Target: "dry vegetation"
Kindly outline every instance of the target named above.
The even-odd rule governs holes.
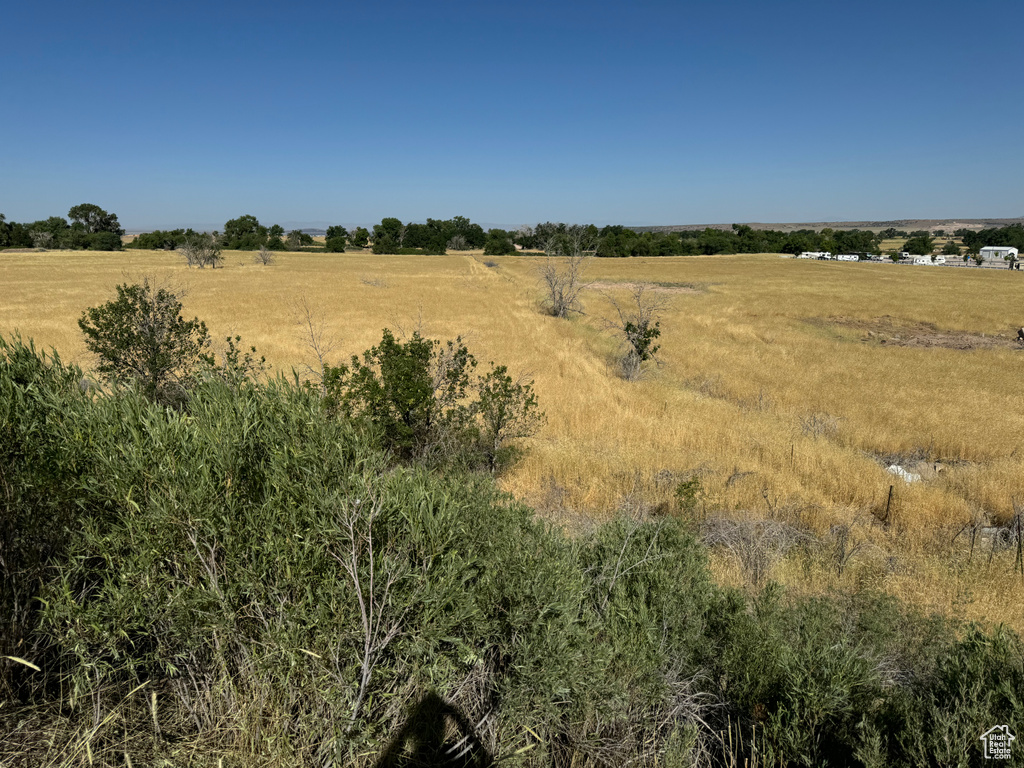
[[[659,371],[634,383],[617,375],[617,342],[601,330],[612,308],[599,291],[583,294],[584,315],[563,321],[542,313],[537,258],[496,256],[491,269],[475,253],[433,257],[281,253],[272,269],[253,265],[249,254],[225,252],[224,270],[189,271],[174,254],[142,251],[112,254],[38,253],[0,254],[0,333],[19,332],[85,366],[90,365],[76,321],[84,309],[111,298],[115,284],[148,275],[187,290],[186,311],[205,320],[215,338],[239,334],[278,370],[303,369],[315,360],[302,326],[310,307],[336,342],[333,353],[342,360],[375,344],[383,327],[445,339],[462,335],[479,360],[493,360],[532,377],[548,422],[521,463],[501,480],[504,486],[568,529],[581,528],[625,510],[639,515],[682,514],[694,517],[717,543],[716,573],[725,581],[762,580],[764,572],[800,590],[882,588],[924,607],[1024,628],[1021,574],[1014,572],[1013,534],[1002,529],[1024,505],[1024,410],[1019,405],[1024,355],[1012,338],[1024,321],[1019,275],[996,271],[902,269],[882,264],[811,263],[759,255],[591,261],[585,274],[608,294],[647,281],[666,289]],[[903,337],[929,335],[996,342],[974,344],[900,344]],[[907,485],[884,469],[893,462],[922,475],[923,481]],[[763,561],[758,560],[758,537],[766,538]]]

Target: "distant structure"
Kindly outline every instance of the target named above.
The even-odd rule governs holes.
[[[1005,246],[988,246],[980,248],[980,256],[986,261],[1002,261],[1010,259],[1019,260],[1019,253],[1017,248]]]

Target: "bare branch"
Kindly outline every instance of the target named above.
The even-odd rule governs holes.
[[[316,359],[316,366],[306,366],[310,373],[318,379],[323,389],[326,369],[330,366],[330,358],[337,345],[337,341],[328,335],[326,322],[322,311],[311,306],[306,296],[302,294],[295,304],[295,311],[298,316],[297,322],[300,327],[300,335],[307,347],[311,349]]]
[[[275,253],[269,249],[265,245],[261,245],[254,257],[254,262],[266,266],[273,264],[275,261]]]
[[[629,301],[620,301],[610,293],[602,291],[602,295],[611,303],[618,317],[605,320],[605,327],[620,337],[624,351],[621,362],[622,376],[628,380],[634,380],[640,377],[645,363],[650,361],[660,365],[657,353],[660,347],[653,342],[660,336],[660,316],[669,305],[668,300],[657,293],[653,286],[647,283],[638,283],[631,288]]]
[[[573,313],[582,314],[580,296],[587,286],[582,279],[586,264],[593,255],[596,243],[587,227],[573,226],[549,239],[545,246],[546,258],[538,271],[546,289],[546,303],[549,313],[555,317],[564,318]]]

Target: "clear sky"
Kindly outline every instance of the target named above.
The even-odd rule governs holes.
[[[76,203],[90,202],[116,213],[126,229],[205,225],[252,213],[263,222],[373,223],[388,215],[409,221],[464,215],[479,223],[512,226],[546,220],[626,225],[1024,216],[1024,4],[1019,0],[894,0],[838,3],[827,0],[721,0],[717,2],[467,2],[379,0],[372,2],[191,2],[26,2],[8,2],[0,16],[0,211],[18,222],[64,214]]]

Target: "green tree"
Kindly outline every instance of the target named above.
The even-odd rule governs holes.
[[[88,249],[99,251],[118,251],[122,249],[122,245],[121,236],[113,232],[107,231],[93,233],[88,236]]]
[[[511,233],[501,229],[491,229],[488,233],[487,239],[484,245],[484,255],[511,255],[517,252]]]
[[[145,395],[153,401],[168,405],[181,405],[202,364],[213,365],[208,332],[205,324],[196,318],[186,321],[181,315],[181,304],[175,294],[164,288],[155,288],[147,279],[141,284],[117,285],[117,298],[97,307],[88,308],[78,321],[87,347],[98,359],[97,370],[110,381],[119,384],[138,383]]]
[[[473,375],[478,363],[460,338],[443,343],[414,334],[403,342],[385,328],[380,344],[363,353],[362,359],[353,356],[350,366],[326,367],[324,375],[325,404],[329,410],[368,426],[384,448],[401,459],[467,466],[487,466],[493,471],[514,458],[513,440],[534,434],[542,420],[531,383],[514,382],[504,366],[494,367],[483,377]]]
[[[81,243],[75,245],[70,241],[68,236],[71,231],[68,221],[62,217],[52,216],[45,220],[40,220],[29,224],[28,228],[33,246],[45,248],[64,247],[72,248],[85,246]],[[82,240],[84,240],[84,233],[82,233]]]
[[[496,366],[479,380],[478,387],[478,408],[482,424],[480,440],[483,453],[492,472],[510,464],[516,457],[517,451],[511,441],[534,435],[544,422],[544,414],[539,411],[537,399],[532,387],[532,382],[514,381],[508,373],[506,366]]]
[[[923,255],[931,255],[934,248],[934,243],[933,238],[926,232],[923,234],[916,234],[906,241],[903,247],[904,251],[912,254]]]
[[[368,245],[369,239],[369,231],[363,227],[357,227],[354,231],[351,238],[351,244],[355,247],[360,248],[364,248]]]
[[[234,250],[257,250],[260,245],[267,245],[268,229],[260,224],[256,217],[249,215],[244,215],[238,218],[230,220],[225,223],[224,230],[221,236],[221,244],[225,249]]]
[[[325,248],[327,252],[344,252],[347,238],[349,234],[346,228],[341,226],[329,226],[326,231],[325,244]]]
[[[943,255],[947,255],[960,256],[960,247],[952,240],[948,240],[941,251]]]
[[[276,224],[268,228],[267,233],[267,237],[265,245],[268,249],[275,250],[285,250],[286,246],[283,239],[285,232],[284,228]]]
[[[373,233],[373,252],[377,254],[386,254],[395,253],[402,245],[405,228],[400,219],[392,217],[384,217],[380,224],[374,226]]]
[[[107,212],[98,206],[93,204],[82,203],[73,207],[68,212],[69,219],[75,224],[79,224],[87,233],[92,234],[103,232],[109,232],[120,236],[124,234],[124,230],[120,226],[116,215]]]

